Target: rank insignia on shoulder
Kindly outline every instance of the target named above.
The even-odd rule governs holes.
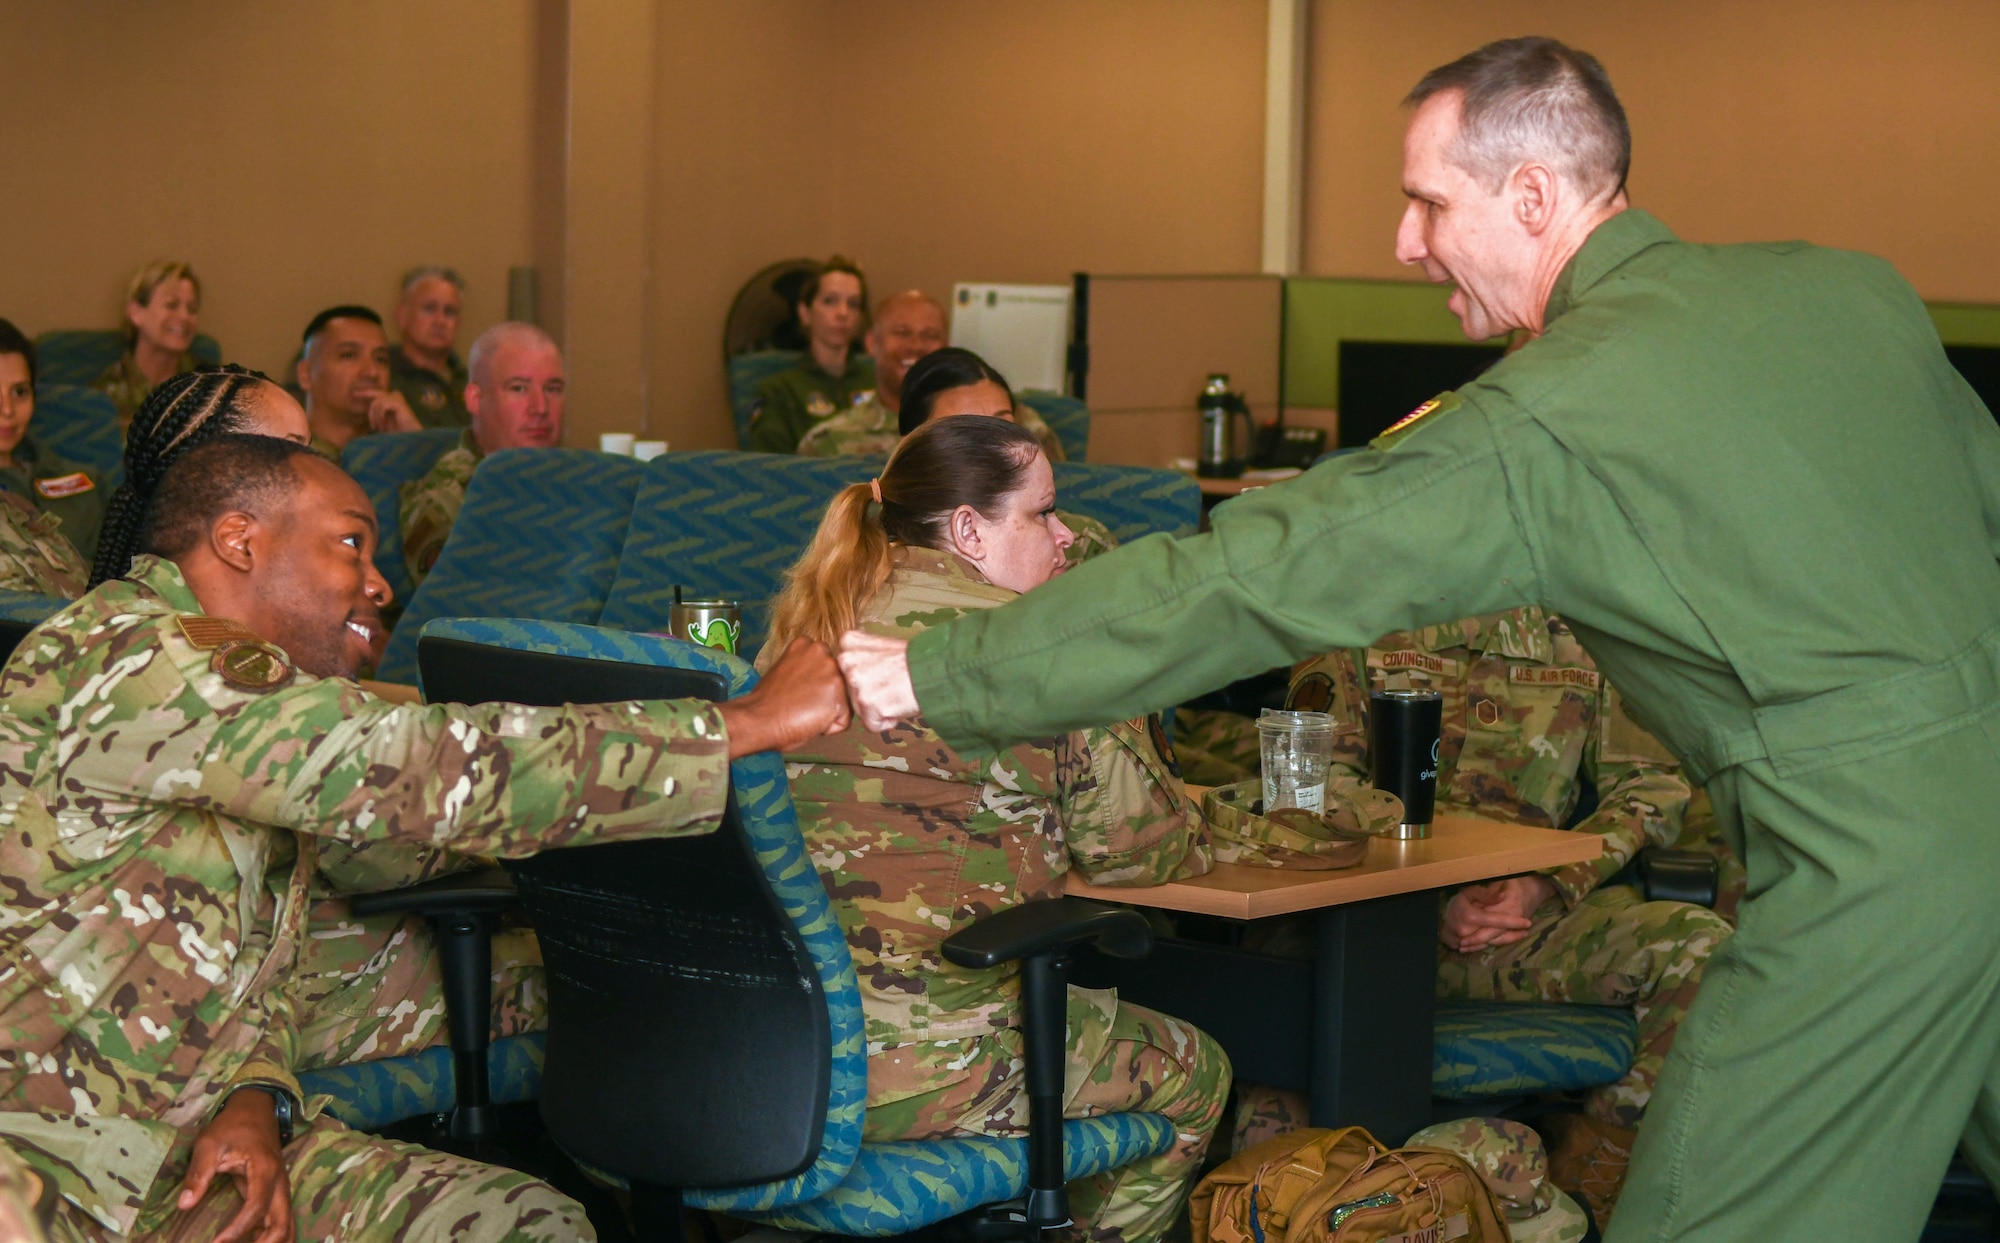
[[[261,638],[246,624],[232,619],[196,614],[183,614],[176,617],[176,626],[189,644],[200,650],[214,649],[229,641],[244,640],[261,642]]]
[[[231,686],[245,690],[261,692],[278,689],[291,681],[295,672],[282,651],[274,646],[257,639],[231,639],[216,647],[210,659],[210,668]]]
[[[93,491],[96,486],[86,473],[78,471],[68,474],[36,479],[33,483],[38,494],[46,499],[60,499]]]
[[[1432,416],[1456,409],[1461,403],[1456,393],[1446,392],[1425,402],[1386,429],[1371,442],[1372,447],[1386,450]]]
[[[814,418],[824,418],[834,413],[834,406],[830,399],[823,393],[815,391],[810,394],[805,403],[806,414]]]

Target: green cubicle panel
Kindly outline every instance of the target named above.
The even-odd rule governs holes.
[[[1950,345],[2000,346],[2000,305],[1956,303],[1928,303],[1927,307],[1943,344]]]
[[[1458,320],[1446,306],[1452,287],[1421,282],[1340,278],[1294,277],[1285,281],[1282,382],[1285,405],[1331,409],[1337,405],[1339,344],[1343,340],[1467,344]]]

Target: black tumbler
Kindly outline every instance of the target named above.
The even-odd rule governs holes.
[[[1438,692],[1422,690],[1380,690],[1370,693],[1370,723],[1371,786],[1397,795],[1404,804],[1403,821],[1387,835],[1401,839],[1419,839],[1429,837],[1435,801],[1441,735],[1442,697]]]

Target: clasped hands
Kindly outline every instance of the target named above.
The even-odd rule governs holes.
[[[1554,884],[1542,875],[1523,875],[1468,886],[1454,894],[1448,903],[1440,929],[1440,940],[1449,949],[1468,954],[1524,940],[1532,927],[1534,913],[1558,892]]]

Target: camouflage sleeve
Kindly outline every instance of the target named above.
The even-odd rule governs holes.
[[[464,500],[465,490],[463,486],[454,487],[435,484],[427,477],[405,492],[401,499],[400,523],[403,540],[404,559],[414,584],[421,584],[433,566],[446,543]]]
[[[1584,775],[1596,783],[1600,799],[1597,809],[1576,828],[1603,836],[1603,852],[1595,859],[1546,872],[1569,907],[1574,907],[1581,899],[1620,871],[1649,843],[1670,848],[1680,836],[1691,790],[1674,757],[1626,714],[1616,690],[1607,683],[1600,715],[1600,728],[1584,750]]]
[[[123,678],[104,688],[94,679],[70,693],[76,739],[58,763],[57,789],[98,794],[111,807],[177,802],[247,821],[295,829],[351,845],[390,840],[486,855],[522,856],[550,846],[711,831],[720,819],[729,785],[725,730],[715,705],[691,701],[633,702],[546,709],[501,704],[479,707],[394,705],[341,680],[307,678],[265,694],[236,691],[205,671],[187,675],[157,646],[132,650],[120,664]],[[106,709],[86,711],[90,697],[108,700]]]
[[[1072,532],[1075,537],[1072,543],[1065,551],[1065,569],[1116,548],[1118,544],[1117,538],[1102,522],[1082,514],[1059,510],[1056,515]]]
[[[1199,809],[1164,756],[1170,755],[1156,716],[1065,735],[1057,740],[1058,809],[1072,864],[1093,884],[1143,886],[1207,872],[1210,865],[1209,846]]]
[[[297,1024],[291,1013],[292,1001],[284,988],[268,988],[255,1003],[265,1012],[261,1018],[250,1018],[246,1009],[243,1016],[256,1024],[258,1040],[231,1078],[225,1091],[217,1095],[216,1112],[225,1104],[229,1094],[239,1088],[262,1084],[278,1087],[290,1093],[302,1106],[307,1099],[292,1069],[297,1063],[299,1053]]]

